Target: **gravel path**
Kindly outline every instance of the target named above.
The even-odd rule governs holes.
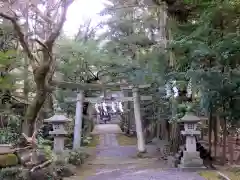
[[[119,146],[115,135],[112,131],[108,133],[100,133],[100,144],[97,148],[97,156],[95,162],[92,162],[92,168],[94,169],[91,174],[84,178],[84,180],[206,180],[195,172],[187,172],[180,169],[174,168],[166,168],[166,163],[161,162],[164,160],[152,159],[137,159],[132,157],[137,155],[136,146]],[[75,177],[74,180],[81,180],[82,178]],[[100,130],[105,131],[102,124]],[[147,148],[150,152],[152,148]]]
[[[106,169],[101,171],[101,172],[96,173],[96,175],[87,178],[87,180],[98,180],[102,179],[107,180],[204,180],[204,178],[199,176],[197,173],[191,172],[183,172],[175,170],[158,170],[152,169],[138,170],[134,168],[132,169],[124,168],[126,169],[114,169],[110,171],[108,168],[108,172]]]

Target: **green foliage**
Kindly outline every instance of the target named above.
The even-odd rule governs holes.
[[[184,72],[186,76],[185,79],[191,79],[192,85],[197,90],[200,92],[200,105],[207,111],[211,110],[219,114],[233,123],[240,118],[239,107],[240,78],[239,69],[239,61],[240,39],[239,32],[240,24],[239,20],[240,14],[240,7],[238,1],[200,1],[196,6],[186,24],[173,23],[172,29],[174,36],[174,40],[170,47],[176,55],[176,70],[181,73]]]
[[[108,53],[128,61],[125,65],[124,63],[121,68],[126,69],[121,72],[117,71],[117,78],[126,80],[130,83],[135,84],[154,83],[152,82],[162,83],[164,80],[164,74],[166,70],[167,62],[167,56],[164,52],[164,49],[161,44],[163,42],[160,42],[155,34],[162,34],[157,30],[161,25],[160,21],[160,17],[157,17],[161,12],[160,8],[156,7],[148,8],[144,8],[141,4],[137,2],[127,1],[119,1],[111,0],[111,5],[107,5],[107,6],[101,13],[101,15],[110,17],[104,24],[110,29],[100,37],[108,40],[103,47],[108,51]]]
[[[13,70],[15,66],[15,62],[16,58],[15,59],[16,53],[16,51],[10,50],[9,51],[1,52],[0,50],[0,70],[1,74],[0,79],[0,83],[1,89],[10,89],[14,87],[13,81],[14,82],[16,80],[16,76],[13,76],[15,75],[11,73],[11,70]]]
[[[12,49],[16,49],[16,44],[17,46],[16,39],[14,32],[11,25],[10,27],[9,24],[5,24],[7,25],[1,23],[0,26],[0,45],[1,43],[0,50],[1,52],[5,52]]]
[[[62,177],[69,177],[74,175],[75,167],[73,165],[69,164],[68,163],[67,161],[63,160],[56,160],[52,165],[52,169],[49,170],[51,170],[49,174],[51,176],[53,176],[55,173],[55,177],[57,174],[58,179],[62,179]]]
[[[18,139],[19,136],[21,132],[20,128],[21,118],[18,116],[13,115],[9,114],[5,114],[5,116],[4,117],[2,113],[2,118],[6,118],[4,119],[8,122],[6,127],[4,128],[0,128],[0,144],[2,144],[15,143]]]
[[[0,179],[5,180],[27,180],[27,175],[26,170],[25,172],[22,168],[18,167],[12,167],[10,168],[4,168],[0,170]]]
[[[78,166],[84,163],[84,161],[89,155],[87,153],[83,152],[80,150],[77,150],[69,152],[68,163],[70,163],[70,164]]]
[[[60,64],[58,67],[61,73],[64,74],[64,79],[66,80],[70,80],[74,82],[82,82],[92,76],[91,71],[91,66],[95,64],[93,63],[96,62],[100,59],[98,59],[101,55],[98,49],[97,44],[96,42],[87,42],[87,44],[86,44],[82,42],[77,42],[73,40],[64,39],[64,40],[58,42],[58,47],[56,50],[56,54],[57,56],[60,60]]]
[[[52,159],[56,159],[56,157],[52,150],[52,141],[44,139],[40,136],[39,135],[37,139],[38,141],[37,146],[38,144],[38,149],[44,150],[43,151],[43,152],[47,159],[51,160]]]

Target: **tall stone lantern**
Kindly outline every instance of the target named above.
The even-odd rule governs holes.
[[[67,135],[67,131],[65,131],[64,125],[68,122],[72,121],[69,119],[64,115],[63,114],[60,107],[59,106],[56,110],[56,111],[55,115],[48,119],[46,119],[43,121],[52,124],[53,127],[53,131],[50,131],[49,134],[52,134],[54,138],[54,150],[56,153],[60,153],[64,151],[64,144],[65,136]]]
[[[185,114],[185,116],[179,121],[183,123],[184,123],[184,131],[180,131],[182,132],[180,133],[186,137],[186,143],[185,145],[186,149],[183,153],[183,157],[181,159],[181,163],[180,161],[179,167],[196,167],[196,168],[200,167],[204,167],[203,165],[203,161],[200,157],[200,153],[197,151],[196,146],[196,136],[201,134],[201,132],[199,131],[197,131],[197,124],[200,120],[201,119],[193,114],[194,113],[189,112]]]

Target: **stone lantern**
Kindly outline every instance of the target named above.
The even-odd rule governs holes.
[[[197,125],[200,120],[201,119],[193,114],[194,113],[189,112],[185,114],[185,115],[180,121],[180,122],[184,123],[184,131],[180,131],[182,132],[180,133],[186,137],[186,146],[185,144],[186,149],[183,153],[183,157],[181,158],[180,167],[203,167],[203,161],[200,157],[200,153],[197,151],[196,146],[196,136],[201,134],[201,132],[199,131],[197,131]]]
[[[49,134],[52,134],[54,137],[54,151],[58,153],[64,151],[64,143],[65,137],[67,133],[67,131],[65,131],[64,125],[68,122],[72,121],[66,117],[66,116],[62,114],[61,108],[58,107],[56,110],[56,111],[55,115],[48,119],[46,119],[43,121],[52,124],[53,127],[53,131],[50,131]]]

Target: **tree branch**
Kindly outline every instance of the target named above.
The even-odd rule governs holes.
[[[27,55],[30,60],[32,68],[33,68],[33,71],[37,68],[35,62],[35,58],[31,51],[27,42],[26,42],[24,33],[22,31],[20,26],[17,21],[18,20],[17,17],[12,17],[0,12],[0,17],[1,17],[10,21],[11,21],[11,22],[16,33],[18,37],[20,43],[23,49]]]
[[[51,49],[53,45],[53,44],[58,36],[59,36],[64,23],[66,19],[66,16],[68,8],[73,2],[75,0],[62,0],[62,7],[63,7],[62,11],[63,11],[60,18],[59,23],[57,25],[56,29],[54,30],[53,31],[48,38],[45,43],[48,48]]]
[[[35,38],[36,39],[31,39],[29,40],[35,41],[41,46],[45,49],[47,50],[48,48],[45,44],[40,41],[39,39]]]
[[[51,82],[56,69],[56,62],[57,64],[56,59],[55,59],[51,61],[51,66],[50,71],[49,71],[45,80],[45,86],[47,91],[50,92],[54,91],[55,89],[56,88],[50,85]]]
[[[30,8],[34,9],[32,10],[35,11],[38,16],[39,14],[39,17],[43,19],[45,21],[50,24],[52,24],[52,20],[48,17],[43,14],[38,8],[39,7],[36,7],[33,3],[32,5],[31,3]]]

